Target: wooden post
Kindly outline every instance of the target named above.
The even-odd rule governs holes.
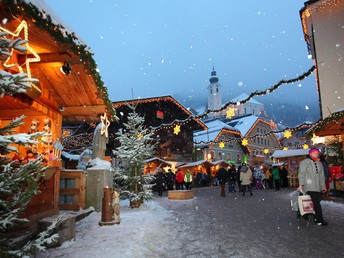
[[[119,196],[120,196],[119,192],[115,191],[114,190],[112,197],[113,216],[113,218],[112,218],[115,224],[120,224],[120,213]]]
[[[112,221],[112,211],[113,213],[112,206],[112,189],[108,187],[105,187],[103,190],[102,209],[102,217],[100,222],[99,223],[100,226],[109,225],[113,225],[114,223],[114,221]]]

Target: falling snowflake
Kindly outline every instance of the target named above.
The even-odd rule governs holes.
[[[239,81],[238,84],[239,87],[242,87],[243,86],[243,82],[241,81]]]
[[[307,110],[310,108],[306,105],[305,108]]]

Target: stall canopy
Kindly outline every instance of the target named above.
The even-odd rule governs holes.
[[[309,154],[309,149],[294,149],[290,150],[277,150],[273,153],[271,157],[276,159],[292,157],[301,156],[305,156]]]
[[[187,168],[201,166],[208,166],[210,167],[214,165],[210,162],[206,160],[202,160],[200,161],[187,163],[177,167],[176,165],[176,168]]]
[[[314,134],[317,136],[323,136],[340,135],[344,135],[344,109],[333,113],[329,116],[324,119],[318,121],[307,133],[310,137]]]
[[[28,52],[24,53],[14,51],[10,60],[0,65],[1,69],[14,74],[22,72],[28,74],[30,78],[35,78],[40,81],[32,84],[32,89],[25,94],[19,94],[13,97],[7,96],[1,98],[0,107],[0,119],[11,119],[22,115],[33,116],[46,115],[52,117],[52,113],[61,114],[63,122],[74,122],[95,121],[99,120],[99,116],[107,110],[109,114],[115,114],[108,96],[106,87],[102,81],[95,62],[88,46],[84,43],[52,14],[43,1],[0,1],[0,16],[3,21],[0,25],[0,32],[7,32],[6,38],[13,40],[18,38],[28,40],[26,47]]]
[[[170,167],[171,169],[172,165],[172,164],[163,159],[156,157],[152,157],[154,158],[147,159],[144,161],[145,165],[144,174],[149,173],[147,172],[154,174],[158,171],[155,170],[160,167],[161,168]]]

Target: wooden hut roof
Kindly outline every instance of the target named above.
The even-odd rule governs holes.
[[[115,115],[106,87],[102,81],[95,62],[88,47],[77,38],[73,32],[69,32],[66,28],[56,22],[49,13],[35,2],[19,0],[15,1],[0,1],[0,15],[7,23],[2,23],[0,30],[14,32],[20,27],[17,37],[26,38],[30,47],[26,54],[16,53],[15,57],[18,64],[25,64],[30,58],[37,59],[29,63],[28,69],[25,65],[24,73],[32,73],[31,77],[40,80],[34,86],[35,93],[19,94],[13,97],[5,97],[0,100],[0,119],[11,119],[22,114],[29,115],[38,115],[47,114],[45,110],[50,110],[57,113],[61,113],[63,122],[78,122],[99,120],[99,115],[107,110],[111,115]],[[62,73],[60,69],[65,62],[71,65],[71,73],[67,75]],[[0,66],[0,68],[14,73],[21,72],[16,68],[8,68]]]
[[[156,117],[156,113],[151,112],[159,110],[164,112],[164,123],[170,123],[174,121],[177,117],[179,120],[186,119],[192,116],[191,112],[182,105],[175,99],[169,95],[166,96],[155,97],[130,100],[126,100],[117,102],[113,102],[113,107],[117,110],[118,114],[121,110],[128,109],[127,105],[135,106],[138,113],[143,113],[146,117],[150,114],[151,117]],[[194,122],[194,130],[206,130],[207,126],[197,118],[194,117],[189,120]],[[161,120],[157,119],[150,119],[151,126],[158,126],[161,124]]]
[[[344,135],[344,109],[333,113],[329,116],[324,119],[318,121],[311,129],[307,131],[307,135],[311,137],[314,134],[320,137],[325,136],[340,135]]]

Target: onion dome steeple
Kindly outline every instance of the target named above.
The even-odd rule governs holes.
[[[216,75],[216,71],[214,69],[214,65],[213,67],[213,71],[211,73],[211,78],[209,80],[210,83],[217,83],[219,80]]]

